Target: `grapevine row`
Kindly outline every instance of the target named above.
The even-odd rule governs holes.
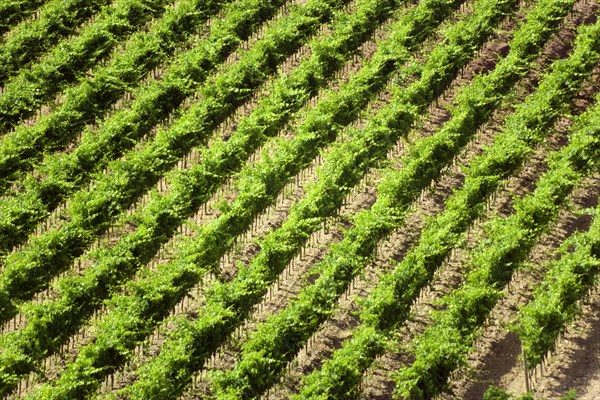
[[[447,309],[433,315],[433,325],[417,338],[414,349],[415,359],[412,365],[401,369],[396,379],[396,396],[403,398],[429,398],[440,392],[451,372],[466,363],[466,357],[478,330],[492,308],[502,296],[502,288],[510,279],[514,270],[524,259],[540,234],[545,231],[575,185],[587,171],[588,166],[580,163],[581,170],[569,164],[569,158],[550,163],[551,170],[541,178],[534,193],[516,204],[515,213],[506,219],[495,218],[490,224],[490,236],[472,255],[470,263],[471,271],[461,287],[443,299]],[[537,121],[528,114],[547,109],[554,110],[553,114],[557,116],[559,108],[578,90],[584,77],[589,75],[600,59],[600,21],[592,26],[585,26],[580,30],[573,53],[569,58],[555,63],[552,73],[546,76],[538,89],[524,104],[522,117],[507,125],[508,129],[523,130],[526,138],[535,131],[535,123],[525,121]],[[512,148],[503,148],[491,162],[519,162],[511,157]],[[526,146],[522,141],[516,141],[516,147]],[[591,149],[593,154],[597,155],[597,149]]]
[[[166,196],[150,204],[144,212],[136,216],[138,226],[136,231],[120,240],[115,246],[97,258],[94,266],[87,270],[81,278],[68,278],[61,285],[61,298],[52,304],[46,303],[28,309],[30,325],[25,330],[3,338],[5,352],[0,357],[0,363],[4,368],[4,374],[8,374],[9,367],[24,354],[28,354],[32,362],[47,354],[40,349],[56,350],[58,343],[64,341],[101,302],[123,280],[152,257],[160,245],[164,243],[187,217],[218,188],[229,175],[240,168],[248,156],[269,136],[273,136],[297,109],[325,83],[327,78],[332,75],[389,13],[392,2],[377,0],[363,0],[358,3],[352,17],[334,23],[333,35],[316,39],[311,45],[313,52],[312,58],[301,64],[290,77],[283,78],[275,85],[272,95],[258,105],[257,110],[249,117],[241,121],[239,129],[227,140],[215,143],[201,155],[203,163],[175,178],[171,192]],[[48,348],[42,344],[51,338],[53,344]],[[19,375],[15,373],[11,379],[14,383],[18,382]],[[20,363],[19,369],[23,374],[24,364]]]
[[[302,396],[338,396],[355,392],[365,370],[376,356],[384,350],[384,344],[391,329],[406,318],[410,306],[422,288],[432,277],[434,272],[447,257],[465,229],[482,211],[485,200],[511,171],[473,167],[473,171],[467,175],[463,188],[451,196],[446,203],[444,212],[429,222],[422,233],[418,246],[409,252],[393,272],[382,276],[381,283],[366,300],[364,309],[361,313],[362,325],[332,358],[324,363],[323,367],[306,378]],[[454,135],[469,135],[476,127],[473,122],[465,123],[465,115],[467,120],[483,114],[489,116],[510,87],[504,82],[514,82],[525,74],[545,43],[572,6],[573,1],[539,1],[527,17],[527,21],[516,33],[510,45],[510,52],[490,74],[476,78],[469,87],[464,88],[457,96],[457,105],[450,111],[454,118],[444,126],[438,134],[440,138],[446,133],[454,131]],[[553,121],[548,115],[545,119],[538,114],[531,114],[529,123],[546,121],[538,126],[539,142]],[[486,165],[488,159],[494,159],[497,151],[508,146],[505,141],[474,161],[475,165]],[[553,109],[546,109],[547,114],[552,114]],[[479,125],[485,118],[479,117]],[[519,118],[518,112],[512,119]]]

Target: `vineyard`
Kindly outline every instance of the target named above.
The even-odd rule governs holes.
[[[600,6],[599,0],[5,0],[0,3],[0,396],[5,399],[277,399],[596,400],[600,398]]]

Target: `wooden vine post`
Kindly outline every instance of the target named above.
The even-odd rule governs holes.
[[[526,352],[523,346],[521,346],[523,363],[524,372],[525,378],[525,382],[526,392],[530,392],[531,388],[530,385],[529,374],[529,370],[527,361]]]

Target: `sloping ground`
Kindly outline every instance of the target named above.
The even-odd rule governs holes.
[[[425,0],[418,2],[379,0],[94,1],[86,4],[12,0],[1,6],[0,62],[5,66],[0,84],[0,393],[6,398],[60,399],[285,398],[399,398],[480,399],[491,384],[518,396],[526,391],[521,342],[529,352],[530,386],[536,398],[558,399],[573,388],[583,400],[600,398],[598,289],[594,279],[600,263],[595,227],[600,191],[599,165],[600,5],[596,0]],[[546,344],[534,347],[523,312],[542,296],[537,288],[560,261],[580,267],[582,279],[563,303]]]

